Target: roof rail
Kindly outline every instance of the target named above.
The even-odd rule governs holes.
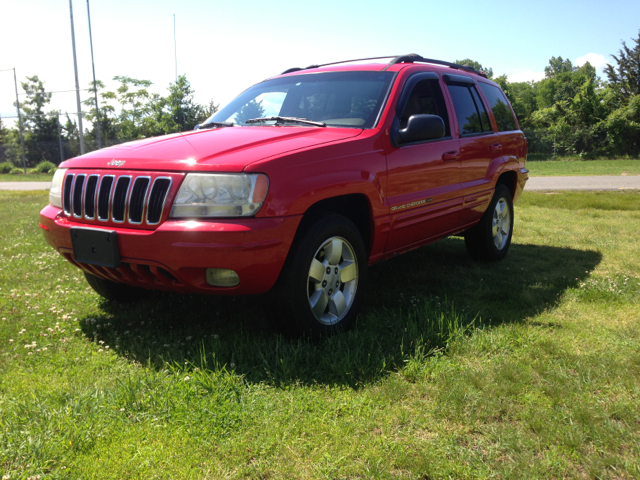
[[[373,60],[389,58],[393,58],[396,56],[383,56],[379,57],[374,57],[357,59],[347,60],[329,63],[317,65],[310,65],[304,68],[296,67],[290,68],[279,74],[282,75],[296,71],[322,67],[327,66],[345,63],[360,61]]]
[[[486,73],[477,70],[471,67],[454,63],[439,60],[424,58],[417,54],[408,54],[406,55],[398,56],[392,59],[384,70],[395,64],[402,63],[412,63],[416,62],[433,64],[447,66],[451,68],[462,70],[482,76],[487,78]]]
[[[480,75],[487,78],[486,73],[476,70],[471,67],[466,66],[444,61],[424,58],[416,54],[406,54],[408,55],[394,56],[387,56],[364,58],[340,61],[317,65],[310,65],[304,68],[296,67],[290,68],[281,73],[281,75],[303,70],[351,62],[392,58],[392,59],[383,70],[387,70],[391,66],[398,63],[415,63],[413,62],[428,63],[446,66],[457,69],[466,71]]]

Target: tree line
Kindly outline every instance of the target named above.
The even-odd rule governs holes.
[[[165,96],[148,92],[153,82],[124,76],[113,77],[118,85],[115,91],[107,91],[103,82],[96,81],[95,90],[98,94],[100,135],[103,147],[138,139],[190,130],[217,111],[218,106],[212,101],[205,105],[194,102],[194,91],[184,74],[168,86],[169,95]],[[44,82],[37,76],[32,76],[20,83],[26,98],[20,102],[26,162],[29,169],[45,161],[60,164],[61,157],[68,159],[80,154],[78,122],[75,116],[48,109],[53,94],[46,91]],[[22,167],[22,157],[19,132],[17,122],[14,128],[6,128],[0,119],[0,164]],[[84,106],[83,117],[90,122],[90,126],[84,129],[85,151],[98,149],[97,124],[93,81],[89,86],[91,96],[82,102]]]
[[[571,156],[586,158],[627,156],[637,159],[640,155],[640,32],[630,46],[622,41],[622,47],[605,68],[606,80],[597,76],[595,68],[589,63],[579,66],[560,56],[551,58],[542,81],[510,82],[505,74],[494,78],[492,68],[485,68],[477,61],[466,59],[457,62],[483,71],[503,88],[528,139],[530,157]],[[191,86],[184,75],[169,85],[169,94],[165,97],[148,91],[153,82],[122,76],[113,77],[119,84],[115,91],[106,91],[103,83],[99,81],[95,85],[100,101],[100,127],[103,146],[154,136],[189,130],[215,112],[219,107],[212,101],[206,105],[195,103]],[[61,157],[70,158],[79,154],[78,128],[76,119],[55,111],[46,111],[51,99],[51,93],[47,93],[43,83],[36,75],[21,83],[27,98],[21,105],[27,166],[32,167],[43,161],[59,162]],[[18,128],[5,128],[0,118],[0,163],[7,162],[17,166],[22,164]],[[83,102],[88,109],[85,116],[92,124],[85,131],[86,151],[97,149],[96,113],[94,100],[92,96]],[[93,93],[93,81],[89,86]]]
[[[467,59],[457,62],[487,72],[489,77],[502,87],[510,101],[518,119],[521,128],[527,136],[531,156],[555,153],[559,156],[573,156],[586,158],[627,156],[637,158],[640,154],[640,32],[630,47],[624,42],[617,54],[612,55],[613,63],[605,67],[606,81],[597,76],[595,68],[588,62],[579,67],[560,57],[552,57],[545,69],[545,78],[539,81],[521,82],[509,82],[506,75],[494,78],[491,68],[485,69],[477,62]]]

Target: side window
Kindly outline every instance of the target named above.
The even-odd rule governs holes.
[[[492,131],[486,110],[484,107],[474,86],[458,85],[447,85],[450,92],[456,113],[459,128],[461,135],[475,134]]]
[[[438,80],[422,80],[415,85],[407,101],[407,103],[399,119],[401,129],[405,128],[410,117],[417,114],[427,114],[440,116],[444,122],[445,126],[445,138],[451,135],[450,130],[448,114],[443,94],[440,87]]]
[[[499,88],[492,85],[481,82],[478,83],[490,105],[499,131],[509,131],[517,129],[515,120],[513,114],[503,93]]]

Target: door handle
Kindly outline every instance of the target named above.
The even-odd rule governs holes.
[[[502,147],[502,145],[498,143],[493,143],[495,144],[491,144],[490,149],[491,152],[494,152],[501,151]]]
[[[445,161],[454,161],[459,159],[460,155],[459,151],[451,151],[449,152],[445,152],[442,156],[442,160]]]

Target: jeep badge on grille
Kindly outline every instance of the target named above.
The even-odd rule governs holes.
[[[119,167],[125,164],[125,161],[123,160],[116,160],[114,159],[107,163],[107,166],[114,166]]]

